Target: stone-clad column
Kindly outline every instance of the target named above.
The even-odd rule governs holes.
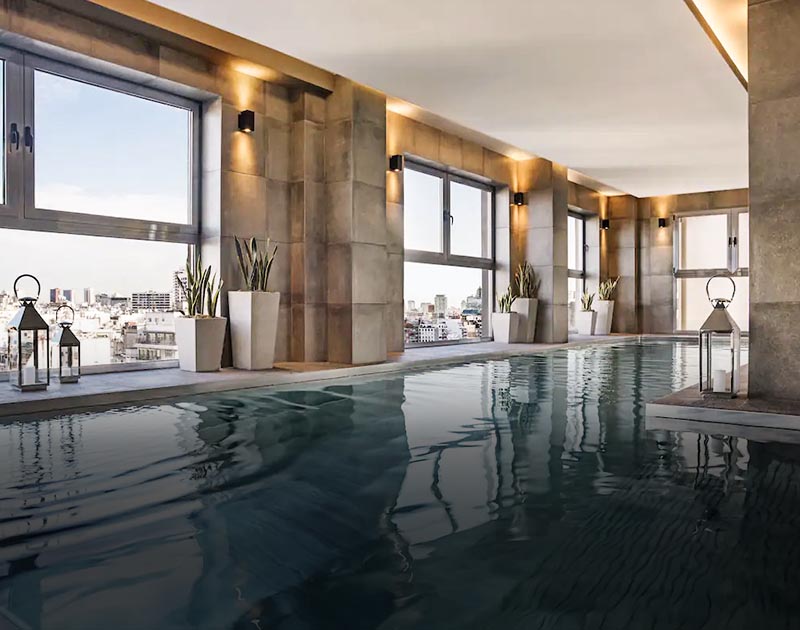
[[[512,266],[517,265],[516,256],[531,263],[540,281],[536,341],[542,343],[559,343],[568,341],[568,302],[567,287],[568,267],[567,234],[568,204],[568,184],[566,167],[539,158],[518,162],[517,171],[520,189],[525,192],[527,213],[524,222],[520,220],[526,227],[514,236],[515,243],[511,250],[521,252],[517,256],[511,255]]]
[[[291,118],[290,205],[291,271],[291,308],[292,330],[291,355],[293,361],[323,361],[327,359],[327,326],[326,259],[325,168],[324,156],[325,98],[305,92],[296,92],[292,98]]]
[[[800,213],[800,65],[800,3],[796,0],[749,1],[750,201],[750,305],[749,394],[753,397],[800,400],[800,281],[800,229],[797,224]]]
[[[328,260],[327,273],[328,325],[328,355],[331,362],[353,364],[384,362],[387,354],[386,312],[387,308],[386,149],[386,100],[383,94],[338,77],[334,92],[327,99],[326,154],[327,219]]]
[[[620,277],[616,291],[612,330],[618,332],[634,333],[639,331],[638,318],[638,264],[639,258],[638,199],[629,195],[609,197],[608,208],[609,229],[601,232],[601,244],[606,252],[607,275],[610,278]]]

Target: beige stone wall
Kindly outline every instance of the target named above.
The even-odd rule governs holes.
[[[800,400],[800,330],[797,324],[800,314],[800,231],[796,225],[800,212],[800,64],[800,3],[795,0],[749,0],[750,199],[750,227],[751,243],[750,266],[750,396]]]
[[[292,344],[292,235],[299,216],[290,214],[290,182],[297,183],[297,172],[292,170],[292,160],[298,157],[293,148],[299,135],[294,123],[292,102],[297,98],[286,87],[270,84],[237,71],[228,65],[220,65],[197,53],[182,49],[179,40],[172,44],[142,36],[133,23],[128,30],[97,23],[33,0],[13,0],[0,3],[0,44],[33,48],[40,54],[53,56],[131,81],[175,92],[203,103],[202,191],[202,249],[204,260],[218,269],[227,289],[234,290],[242,286],[233,246],[233,236],[256,236],[263,244],[268,235],[280,246],[269,288],[282,292],[277,350],[277,360],[289,360]],[[243,108],[256,111],[256,132],[248,135],[237,131],[237,115]],[[223,296],[223,314],[228,306]]]

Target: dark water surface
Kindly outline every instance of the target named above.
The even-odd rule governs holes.
[[[13,618],[20,628],[116,629],[424,629],[431,628],[510,629],[770,629],[800,627],[800,447],[645,429],[644,403],[696,381],[696,345],[654,342],[577,349],[288,391],[250,390],[40,421],[0,424],[0,611],[0,629]]]

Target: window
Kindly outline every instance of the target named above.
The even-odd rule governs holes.
[[[491,332],[484,324],[492,307],[492,277],[494,266],[492,247],[492,222],[494,207],[494,191],[491,186],[436,169],[406,161],[404,172],[405,294],[405,337],[407,345],[475,340],[487,337]]]
[[[179,96],[20,51],[0,47],[2,97],[0,108],[6,130],[0,167],[0,247],[5,263],[0,271],[0,316],[9,317],[17,308],[12,289],[13,279],[22,272],[35,274],[43,284],[38,308],[52,324],[56,305],[67,302],[76,309],[76,331],[82,342],[82,361],[85,366],[177,358],[171,309],[183,306],[175,278],[199,239],[199,159],[200,105]],[[6,368],[5,338],[0,339],[0,372]]]
[[[749,210],[740,208],[722,211],[676,217],[674,228],[675,292],[677,300],[676,317],[676,329],[680,331],[696,331],[709,314],[711,308],[705,290],[708,279],[715,275],[731,275],[736,285],[736,297],[730,308],[731,314],[743,330],[748,330],[749,287],[747,278],[749,274]],[[718,287],[727,294],[730,289],[726,280],[724,283],[713,283],[711,289]]]
[[[569,316],[569,330],[575,330],[574,319],[575,312],[585,288],[585,251],[586,219],[582,215],[570,212],[568,219],[568,294]]]
[[[1,227],[194,243],[198,234],[198,143],[200,105],[181,97],[33,55],[0,49],[3,58],[4,112],[9,145],[4,153],[4,200]]]

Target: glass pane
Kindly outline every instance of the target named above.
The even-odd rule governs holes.
[[[442,252],[443,200],[443,182],[441,178],[405,168],[404,173],[404,222],[405,248],[409,249]]]
[[[36,140],[35,165],[35,204],[36,208],[185,224],[190,221],[191,129],[191,113],[186,110],[39,71],[35,71],[35,118]]]
[[[121,363],[178,358],[174,338],[174,314],[168,311],[180,296],[175,293],[175,274],[184,267],[189,247],[183,244],[142,241],[14,230],[0,230],[0,250],[12,261],[25,260],[25,272],[31,273],[40,280],[43,290],[36,307],[47,322],[54,325],[57,305],[67,302],[77,311],[73,330],[81,341],[81,358],[84,365]],[[7,322],[18,309],[11,287],[19,269],[6,264],[0,267],[0,320]],[[0,372],[7,368],[7,339],[4,334],[0,339]],[[57,347],[53,346],[52,365],[58,366]],[[136,260],[135,269],[130,264]]]
[[[450,186],[450,211],[452,218],[450,232],[450,253],[457,255],[488,258],[491,254],[488,248],[489,218],[491,205],[491,193],[475,187],[454,182]]]
[[[680,219],[680,236],[679,269],[683,270],[700,269],[726,269],[728,265],[728,213],[693,217],[684,217]]]
[[[584,280],[578,278],[568,277],[568,330],[571,332],[577,332],[577,327],[575,321],[575,314],[577,309],[580,308],[581,298],[584,287]]]
[[[405,322],[405,345],[412,345],[469,339],[481,339],[484,316],[489,307],[488,284],[489,272],[479,269],[426,264],[405,262],[404,295],[406,303]]]
[[[6,190],[6,133],[0,133],[0,203],[5,204],[7,199]],[[5,74],[6,67],[5,62],[0,61],[0,123],[3,129],[8,129],[5,113]]]
[[[738,265],[739,269],[749,269],[749,212],[743,212],[738,214]]]
[[[584,240],[584,220],[569,215],[568,220],[568,268],[574,270],[583,272]]]
[[[678,305],[676,310],[677,318],[677,330],[697,331],[711,312],[712,307],[706,294],[706,285],[709,278],[684,278],[678,280],[678,289],[677,293]],[[735,298],[728,308],[731,316],[737,323],[742,331],[749,331],[749,279],[745,277],[735,277],[736,293]],[[728,297],[730,293],[730,287],[727,280],[715,280],[711,286],[712,297],[716,295]]]

